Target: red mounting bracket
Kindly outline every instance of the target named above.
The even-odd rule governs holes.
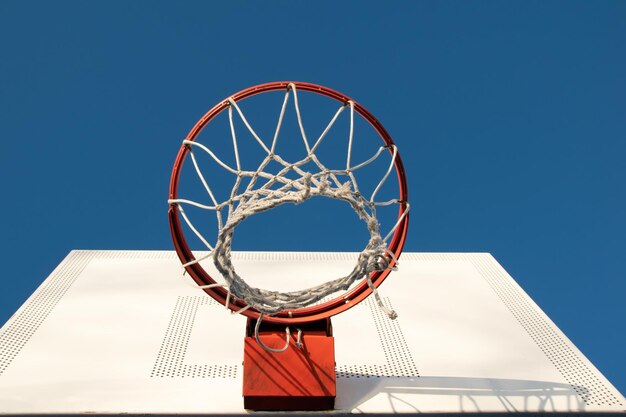
[[[295,411],[330,410],[334,408],[336,389],[334,343],[330,318],[300,324],[297,329],[301,331],[301,347],[297,347],[297,338],[292,335],[288,348],[284,351],[276,353],[264,349],[255,339],[255,330],[256,320],[248,318],[244,348],[243,377],[243,386],[244,408],[252,410],[281,411]],[[285,346],[285,326],[262,322],[259,331],[259,337],[262,343],[271,348],[280,349]]]

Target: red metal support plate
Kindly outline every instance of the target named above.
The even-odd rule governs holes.
[[[288,348],[283,352],[277,353],[265,350],[256,341],[253,332],[248,331],[244,344],[243,385],[244,407],[251,410],[265,411],[328,410],[333,409],[336,393],[334,339],[330,330],[330,320],[324,320],[302,327],[301,348],[296,347],[296,338],[292,337]],[[285,344],[285,336],[284,327],[270,326],[258,332],[262,342],[269,347],[280,350]],[[248,329],[252,329],[255,321],[248,318]],[[330,331],[320,331],[320,325],[325,327]]]

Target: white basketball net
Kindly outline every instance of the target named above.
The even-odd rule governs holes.
[[[282,311],[300,308],[311,305],[340,290],[345,291],[356,281],[365,277],[381,308],[394,319],[396,314],[383,305],[370,277],[371,273],[390,268],[390,260],[398,261],[387,247],[387,242],[408,212],[408,203],[398,200],[376,201],[376,196],[392,171],[398,153],[395,146],[381,146],[368,160],[354,165],[351,160],[354,131],[354,103],[350,101],[338,109],[322,133],[315,142],[310,142],[304,130],[295,85],[291,83],[285,94],[277,125],[270,148],[256,133],[233,98],[229,98],[228,113],[236,166],[231,167],[218,158],[211,150],[201,143],[186,140],[182,143],[188,147],[194,168],[213,205],[207,205],[186,199],[169,199],[169,204],[176,206],[187,225],[207,248],[209,253],[182,266],[186,267],[211,257],[227,283],[197,286],[203,288],[222,286],[227,290],[226,307],[232,296],[242,300],[248,305],[237,312],[253,307],[264,315],[273,315]],[[284,293],[251,287],[238,275],[231,261],[231,245],[234,229],[249,216],[266,211],[286,203],[298,204],[314,196],[323,196],[347,202],[368,227],[370,239],[350,274],[308,289]],[[350,110],[350,128],[346,164],[344,169],[329,169],[318,159],[315,152],[339,116],[348,106]],[[296,162],[288,162],[275,153],[286,107],[292,94],[301,135],[307,153],[304,158]],[[218,202],[200,169],[194,153],[196,149],[207,154],[221,167],[236,176],[230,196],[227,200]],[[249,132],[267,155],[255,171],[246,171],[241,168],[233,115],[234,108]],[[360,192],[353,172],[373,162],[388,148],[392,153],[391,163],[368,200]],[[215,212],[217,217],[218,233],[215,245],[211,245],[192,223],[183,208],[184,204]],[[380,233],[380,227],[376,217],[376,207],[405,203],[406,209],[384,239]],[[264,171],[272,160],[284,167],[279,172],[271,173]],[[313,173],[307,172],[301,167],[310,162],[319,170]],[[241,190],[243,178],[249,178],[248,186]],[[288,175],[298,174],[298,179],[289,179]]]

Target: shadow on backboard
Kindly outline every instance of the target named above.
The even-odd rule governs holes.
[[[370,408],[375,409],[385,409],[392,413],[420,413],[438,410],[449,412],[550,412],[585,411],[584,396],[588,389],[565,384],[537,381],[489,378],[447,377],[430,376],[414,377],[374,377],[363,374],[349,374],[346,378],[337,378],[337,394],[336,409],[347,412],[366,413],[371,412]]]

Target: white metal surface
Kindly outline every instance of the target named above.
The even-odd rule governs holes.
[[[241,370],[245,318],[230,314],[204,293],[186,284],[174,252],[152,251],[73,251],[0,331],[0,414],[122,413],[141,414],[214,414],[243,413]],[[400,315],[396,321],[389,320],[370,299],[333,319],[337,367],[337,411],[375,413],[428,412],[543,412],[560,411],[593,412],[625,412],[626,401],[544,314],[489,254],[433,254],[403,253],[400,269],[381,286],[382,296]],[[268,289],[303,288],[351,270],[355,253],[270,253],[248,252],[233,256],[239,271],[254,284],[268,281]]]

